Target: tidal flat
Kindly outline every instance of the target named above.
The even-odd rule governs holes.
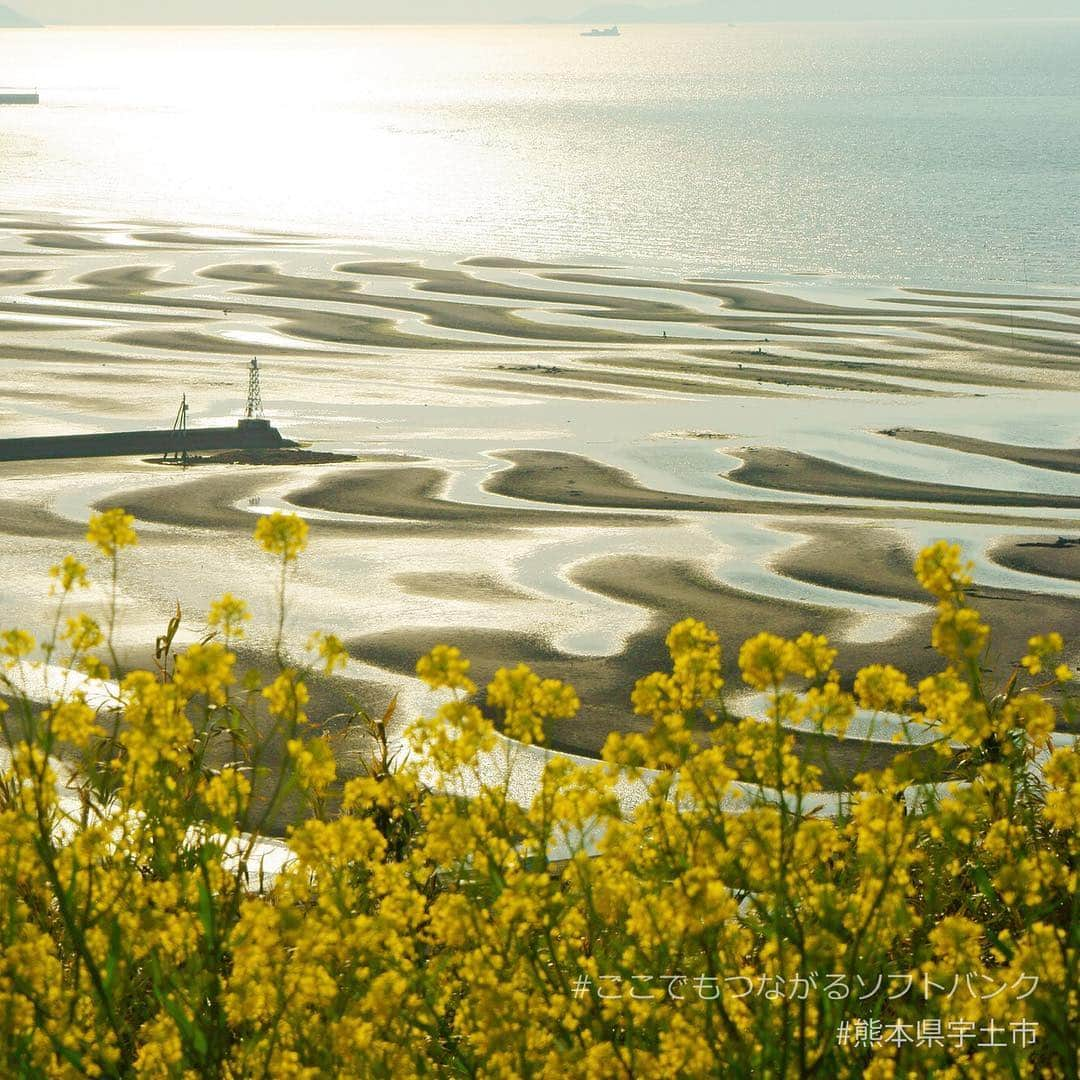
[[[187,471],[136,458],[0,464],[0,622],[42,629],[51,563],[82,544],[83,522],[91,511],[119,504],[135,515],[143,543],[124,557],[121,603],[127,655],[143,661],[179,601],[187,641],[202,635],[208,603],[227,590],[245,597],[257,613],[248,648],[268,653],[273,642],[270,568],[249,538],[259,513],[286,508],[309,519],[312,543],[291,586],[289,639],[301,645],[316,628],[338,632],[354,657],[345,677],[374,712],[399,693],[403,718],[433,705],[412,670],[418,656],[440,641],[462,646],[481,680],[520,660],[577,685],[584,709],[549,733],[556,748],[595,755],[609,731],[638,729],[628,698],[635,678],[663,664],[666,626],[692,614],[720,632],[731,684],[739,643],[756,630],[827,632],[839,648],[842,673],[887,658],[921,677],[939,666],[927,645],[933,610],[909,573],[916,550],[938,537],[958,541],[976,565],[974,601],[995,626],[989,660],[1002,675],[1033,633],[1057,629],[1076,647],[1080,633],[1080,299],[1073,290],[958,292],[844,285],[831,279],[700,280],[635,267],[558,265],[467,253],[456,261],[308,236],[228,232],[9,213],[0,217],[0,434],[18,436],[168,427],[185,393],[193,426],[226,424],[243,412],[248,358],[260,357],[267,419],[310,451],[354,459],[257,464],[209,461]],[[801,751],[829,763],[840,784],[859,766],[885,763],[893,749],[800,734]]]

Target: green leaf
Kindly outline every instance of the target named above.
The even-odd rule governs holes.
[[[983,895],[990,903],[993,907],[1000,907],[1001,903],[1000,899],[985,869],[980,865],[974,865],[971,869],[972,877]]]

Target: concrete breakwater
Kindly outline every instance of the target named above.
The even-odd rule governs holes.
[[[154,430],[0,439],[0,461],[24,461],[50,459],[106,457],[224,450],[285,448],[295,446],[265,420],[242,420],[232,427],[190,428],[183,430]]]

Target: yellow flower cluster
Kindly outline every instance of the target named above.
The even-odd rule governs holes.
[[[921,586],[941,601],[962,600],[964,592],[972,583],[971,571],[972,563],[963,561],[962,552],[959,546],[945,541],[940,541],[920,552],[915,563],[915,575]]]
[[[104,731],[97,722],[97,713],[87,704],[84,695],[76,694],[42,713],[42,720],[51,727],[52,736],[61,742],[69,743],[80,749],[85,749],[93,738],[104,735]]]
[[[322,663],[324,675],[330,676],[339,668],[344,669],[348,663],[348,651],[338,635],[317,632],[309,638],[307,645],[308,651],[316,653]]]
[[[544,741],[544,722],[553,719],[570,719],[578,712],[580,702],[573,688],[557,680],[540,678],[523,663],[512,669],[500,668],[487,687],[487,704],[502,710],[504,731],[509,736],[526,744],[540,743]]]
[[[118,507],[90,516],[86,539],[108,558],[115,558],[121,549],[136,545],[137,537],[134,527],[134,517]]]
[[[247,777],[233,768],[226,768],[202,785],[199,794],[212,817],[230,828],[245,812],[251,792],[251,784]]]
[[[859,671],[854,682],[854,692],[861,708],[877,711],[897,711],[903,709],[916,693],[909,683],[906,675],[891,665],[878,665],[869,666]]]
[[[306,522],[296,514],[275,511],[271,514],[261,517],[256,526],[255,538],[265,551],[272,555],[279,556],[286,562],[292,562],[307,548],[309,528]]]
[[[744,682],[755,689],[764,691],[777,688],[784,680],[789,671],[788,662],[790,654],[788,642],[774,634],[762,632],[744,642],[739,652],[738,663]]]
[[[297,775],[302,786],[306,789],[318,794],[323,794],[336,777],[336,766],[332,749],[325,738],[321,737],[305,741],[294,739],[288,741],[286,749],[295,762]]]
[[[251,619],[251,613],[246,602],[227,592],[220,598],[212,603],[208,614],[207,623],[210,628],[221,632],[227,643],[243,638],[245,631],[243,625]]]
[[[667,636],[671,668],[639,679],[631,699],[642,729],[609,738],[601,761],[586,765],[560,754],[522,754],[536,778],[532,797],[503,769],[513,741],[542,742],[547,721],[572,721],[580,706],[572,687],[519,665],[498,670],[481,701],[460,651],[440,645],[416,665],[420,679],[446,694],[435,715],[410,725],[403,748],[391,744],[385,718],[371,722],[342,757],[330,735],[303,731],[310,699],[302,671],[281,662],[270,682],[245,675],[246,695],[232,695],[238,658],[225,646],[241,634],[248,609],[228,594],[213,606],[209,620],[227,644],[208,639],[121,680],[118,705],[95,710],[76,692],[40,710],[26,700],[4,717],[11,759],[0,781],[0,1076],[359,1077],[595,1078],[836,1077],[1045,1078],[1076,1075],[1080,1008],[1080,751],[1063,737],[1080,719],[1068,681],[987,688],[984,627],[963,599],[971,580],[956,548],[938,544],[920,555],[919,576],[940,602],[936,639],[949,665],[917,682],[887,663],[867,665],[849,681],[825,637],[757,634],[737,654],[742,678],[766,703],[740,718],[724,707],[721,644],[702,622],[683,620]],[[859,707],[925,725],[936,754],[891,747],[884,767],[846,772],[822,792],[822,772],[858,749],[839,742]],[[1032,639],[1024,666],[1033,677],[1065,650],[1057,634]],[[75,655],[103,643],[95,622],[76,616],[63,632]],[[8,630],[0,642],[10,672],[38,648],[30,634]],[[329,675],[345,651],[330,634],[308,642]],[[265,531],[284,568],[300,551],[285,526]],[[73,567],[54,576],[65,597],[80,579]],[[272,867],[264,829],[284,834]]]
[[[20,629],[13,629],[0,632],[0,654],[6,667],[24,660],[32,654],[37,646],[37,642],[31,634]]]
[[[74,555],[66,555],[60,564],[51,567],[50,576],[53,580],[51,591],[58,589],[65,594],[76,588],[87,588],[89,584],[86,567]]]
[[[262,695],[267,701],[270,712],[276,717],[290,721],[295,725],[307,723],[307,715],[303,710],[311,698],[306,685],[294,669],[287,669],[282,672],[262,691]]]
[[[173,681],[177,689],[188,698],[202,694],[212,705],[222,705],[226,702],[229,688],[235,681],[234,668],[236,657],[222,644],[217,642],[195,643],[176,659]]]
[[[470,661],[463,657],[458,647],[438,645],[417,662],[416,669],[418,676],[433,689],[447,689],[458,690],[470,695],[476,692],[476,684],[467,676],[471,666]]]

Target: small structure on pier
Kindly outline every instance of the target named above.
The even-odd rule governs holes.
[[[270,423],[263,415],[260,374],[257,357],[253,357],[248,370],[248,386],[247,399],[244,417],[238,421],[239,428],[243,430],[265,430],[270,429]]]
[[[166,452],[163,458],[163,463],[170,463],[179,464],[183,467],[188,466],[187,422],[188,406],[185,392],[172,429],[174,440],[172,448]]]

